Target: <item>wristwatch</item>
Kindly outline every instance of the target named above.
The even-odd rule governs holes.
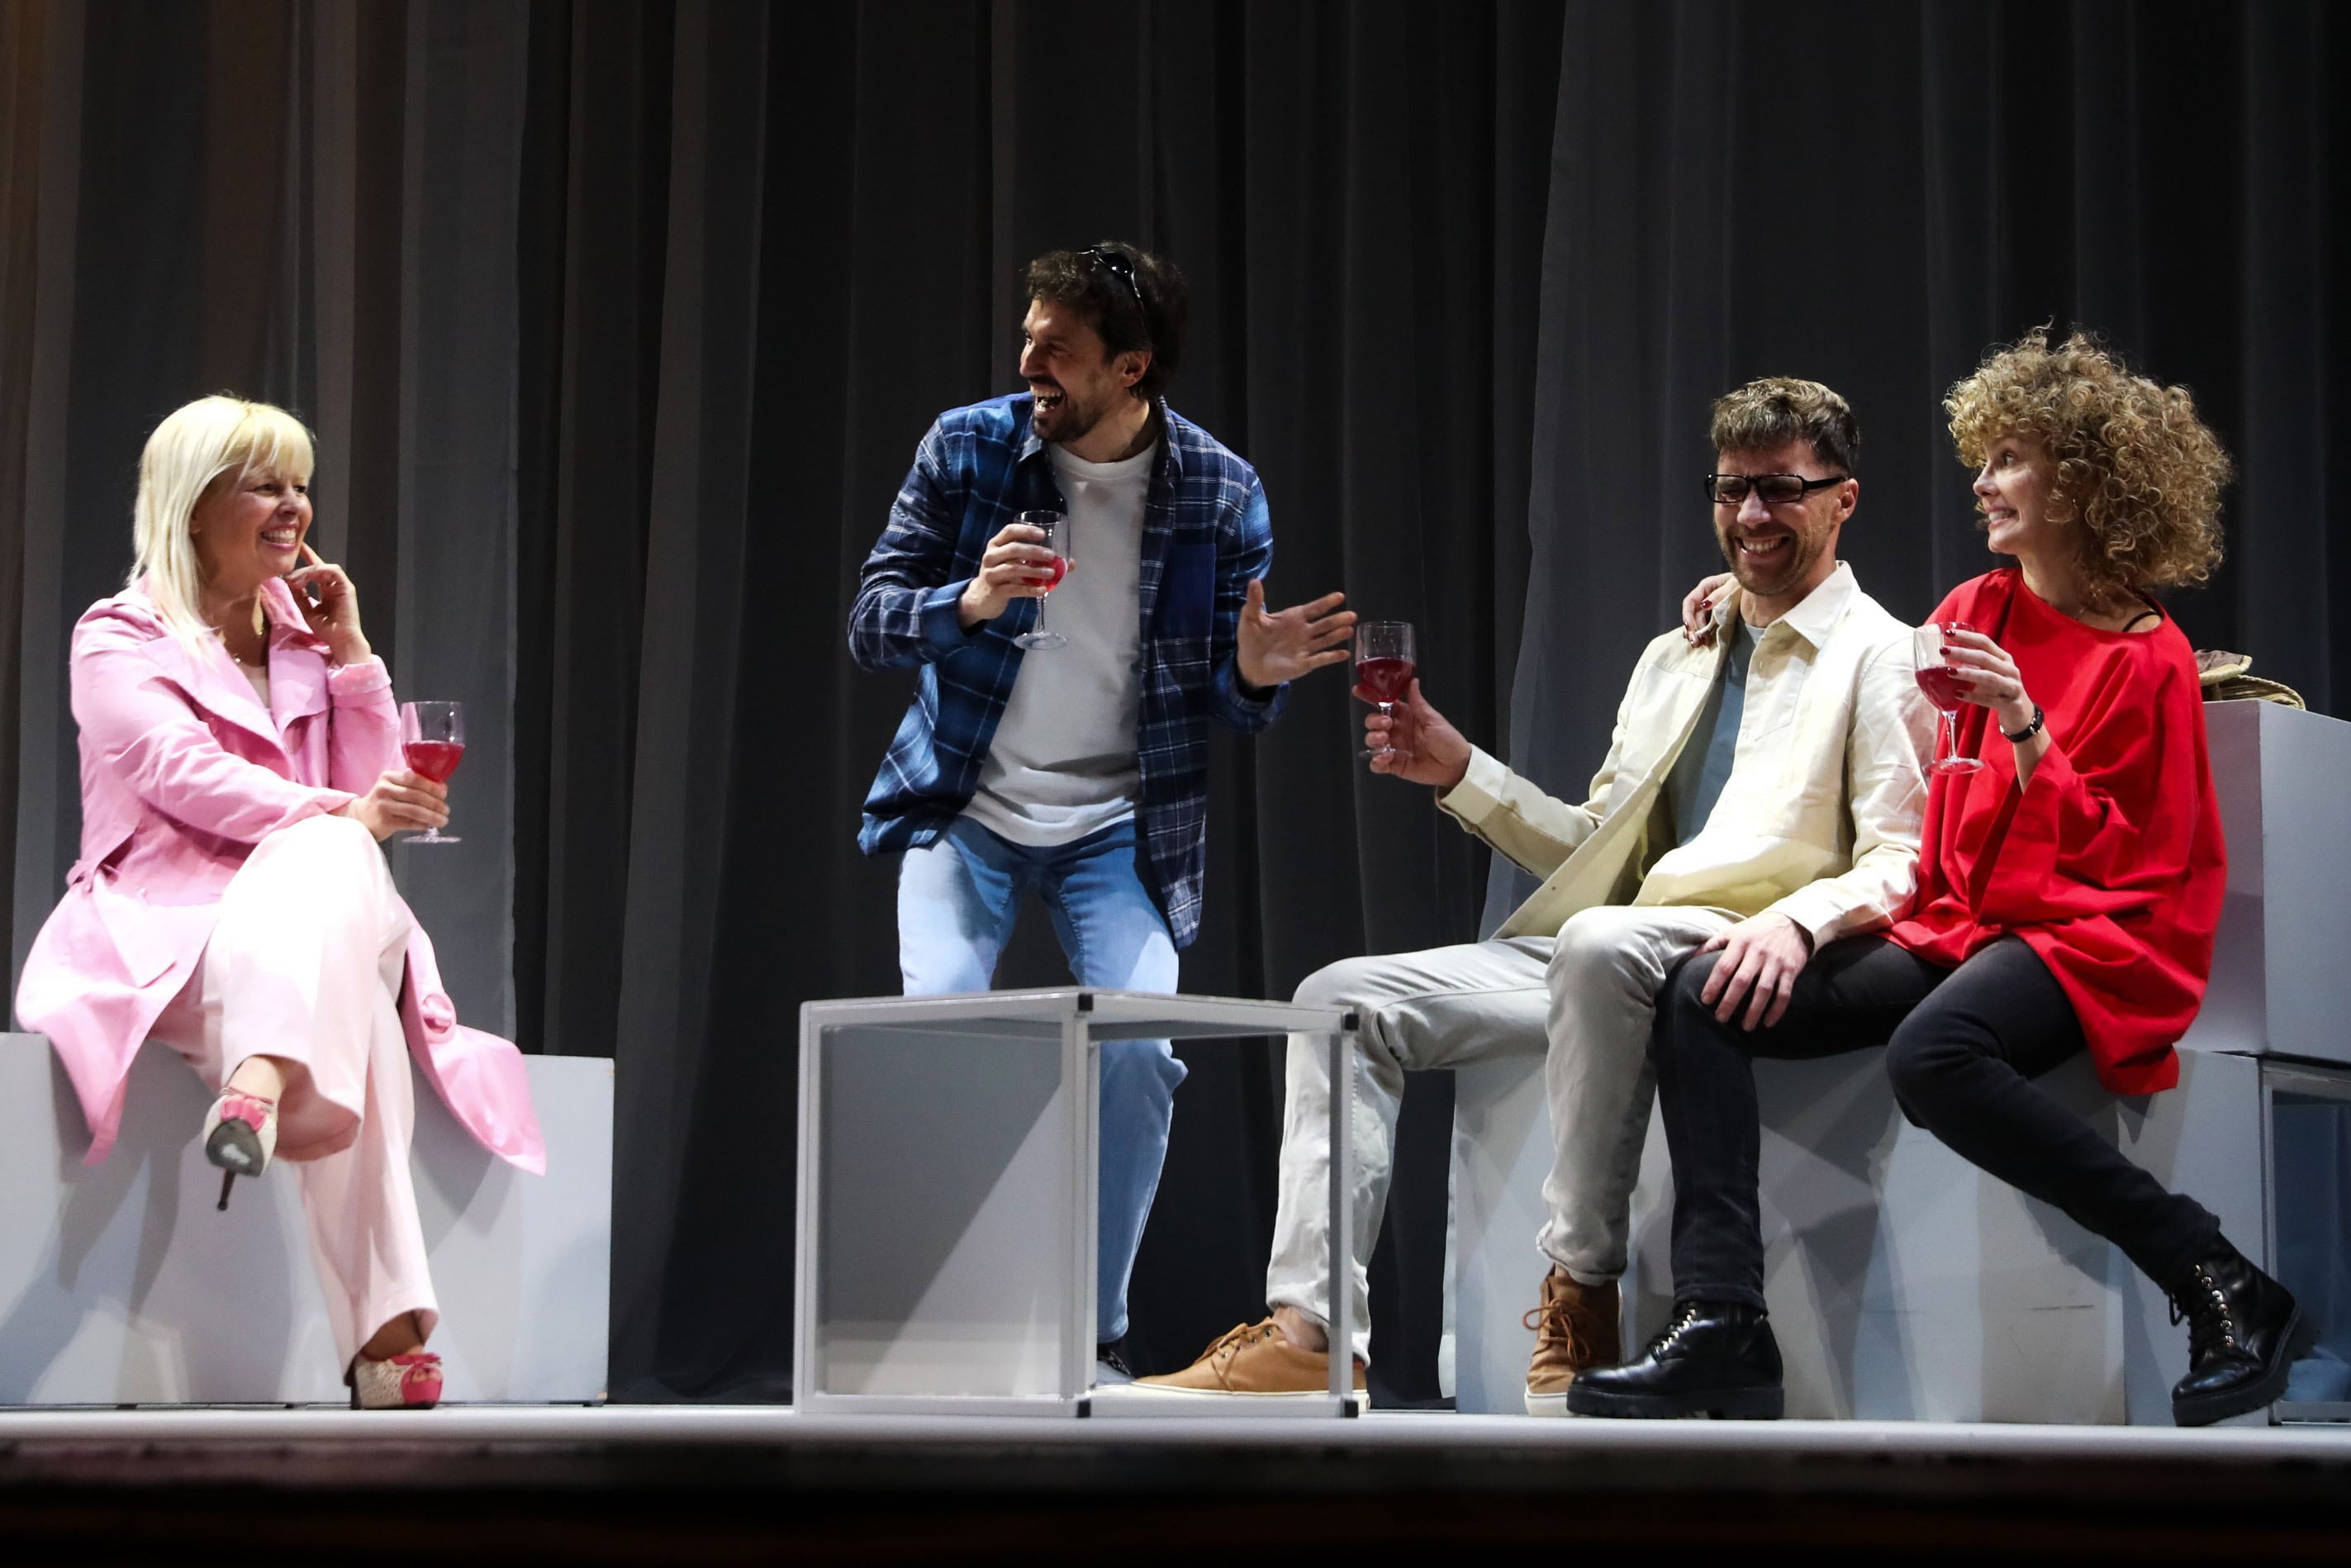
[[[2044,727],[2045,716],[2042,707],[2036,703],[2030,723],[2019,732],[2011,733],[2002,728],[2001,732],[2004,738],[2012,743],[2021,744],[2029,740],[2041,732]]]

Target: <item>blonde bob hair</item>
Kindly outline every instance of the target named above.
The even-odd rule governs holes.
[[[2086,531],[2080,564],[2097,596],[2204,583],[2220,559],[2220,497],[2233,470],[2218,437],[2199,419],[2189,390],[2136,375],[2095,340],[2077,331],[2053,349],[2043,328],[1989,355],[1971,377],[1954,385],[1943,404],[1960,460],[1980,470],[1991,447],[2004,435],[2029,436],[2042,443],[2054,469],[2049,517],[2060,525],[2080,524]]]
[[[275,406],[223,394],[204,397],[183,405],[162,420],[149,437],[142,454],[133,520],[135,560],[126,585],[136,586],[143,576],[146,591],[170,629],[191,644],[214,632],[198,612],[203,578],[190,528],[195,508],[210,486],[227,475],[233,486],[256,472],[282,473],[307,480],[314,464],[314,437],[297,417]]]

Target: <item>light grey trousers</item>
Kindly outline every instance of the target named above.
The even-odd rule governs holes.
[[[1311,975],[1295,992],[1299,1003],[1356,1008],[1361,1024],[1353,1118],[1352,1227],[1347,1272],[1355,1354],[1369,1359],[1368,1260],[1381,1225],[1392,1172],[1394,1134],[1406,1070],[1450,1067],[1504,1056],[1542,1053],[1556,1159],[1543,1190],[1550,1216],[1537,1240],[1539,1252],[1588,1285],[1614,1281],[1625,1269],[1630,1203],[1655,1092],[1648,1042],[1655,997],[1675,963],[1736,923],[1738,916],[1710,908],[1597,906],[1573,916],[1555,938],[1525,937],[1343,960]],[[1288,1047],[1284,1144],[1267,1300],[1329,1323],[1328,1120],[1332,1089],[1321,1039],[1292,1035]],[[1538,1301],[1541,1275],[1531,1266],[1527,1301]]]

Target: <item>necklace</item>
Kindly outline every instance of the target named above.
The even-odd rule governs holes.
[[[257,596],[252,606],[252,628],[259,646],[258,656],[248,658],[231,644],[227,626],[216,624],[213,629],[235,664],[250,668],[265,668],[267,661],[269,623]]]

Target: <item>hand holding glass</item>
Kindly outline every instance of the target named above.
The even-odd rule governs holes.
[[[1062,634],[1043,627],[1044,611],[1052,588],[1057,587],[1073,565],[1071,554],[1068,518],[1061,512],[1047,510],[1019,512],[1015,521],[1042,530],[1046,538],[1038,542],[1052,552],[1049,579],[1043,585],[1046,592],[1039,598],[1037,619],[1031,630],[1014,637],[1015,644],[1026,650],[1052,649],[1064,646],[1067,640]]]
[[[1357,625],[1354,637],[1354,670],[1357,685],[1374,700],[1384,716],[1392,717],[1395,705],[1407,697],[1416,672],[1414,628],[1409,622],[1368,620]],[[1367,758],[1395,754],[1396,748],[1384,741],[1377,749],[1368,747],[1361,754]]]
[[[1938,744],[1930,772],[1970,773],[1982,766],[1977,758],[1958,756],[1956,728],[1959,709],[1967,699],[1969,685],[1960,673],[1945,663],[1947,634],[1973,630],[1960,622],[1920,625],[1913,633],[1914,673],[1917,683],[1938,711]]]
[[[404,702],[401,710],[402,752],[409,769],[434,782],[445,784],[459,766],[465,751],[465,731],[462,704],[455,701]],[[463,840],[431,829],[404,840],[411,843],[456,843]]]

